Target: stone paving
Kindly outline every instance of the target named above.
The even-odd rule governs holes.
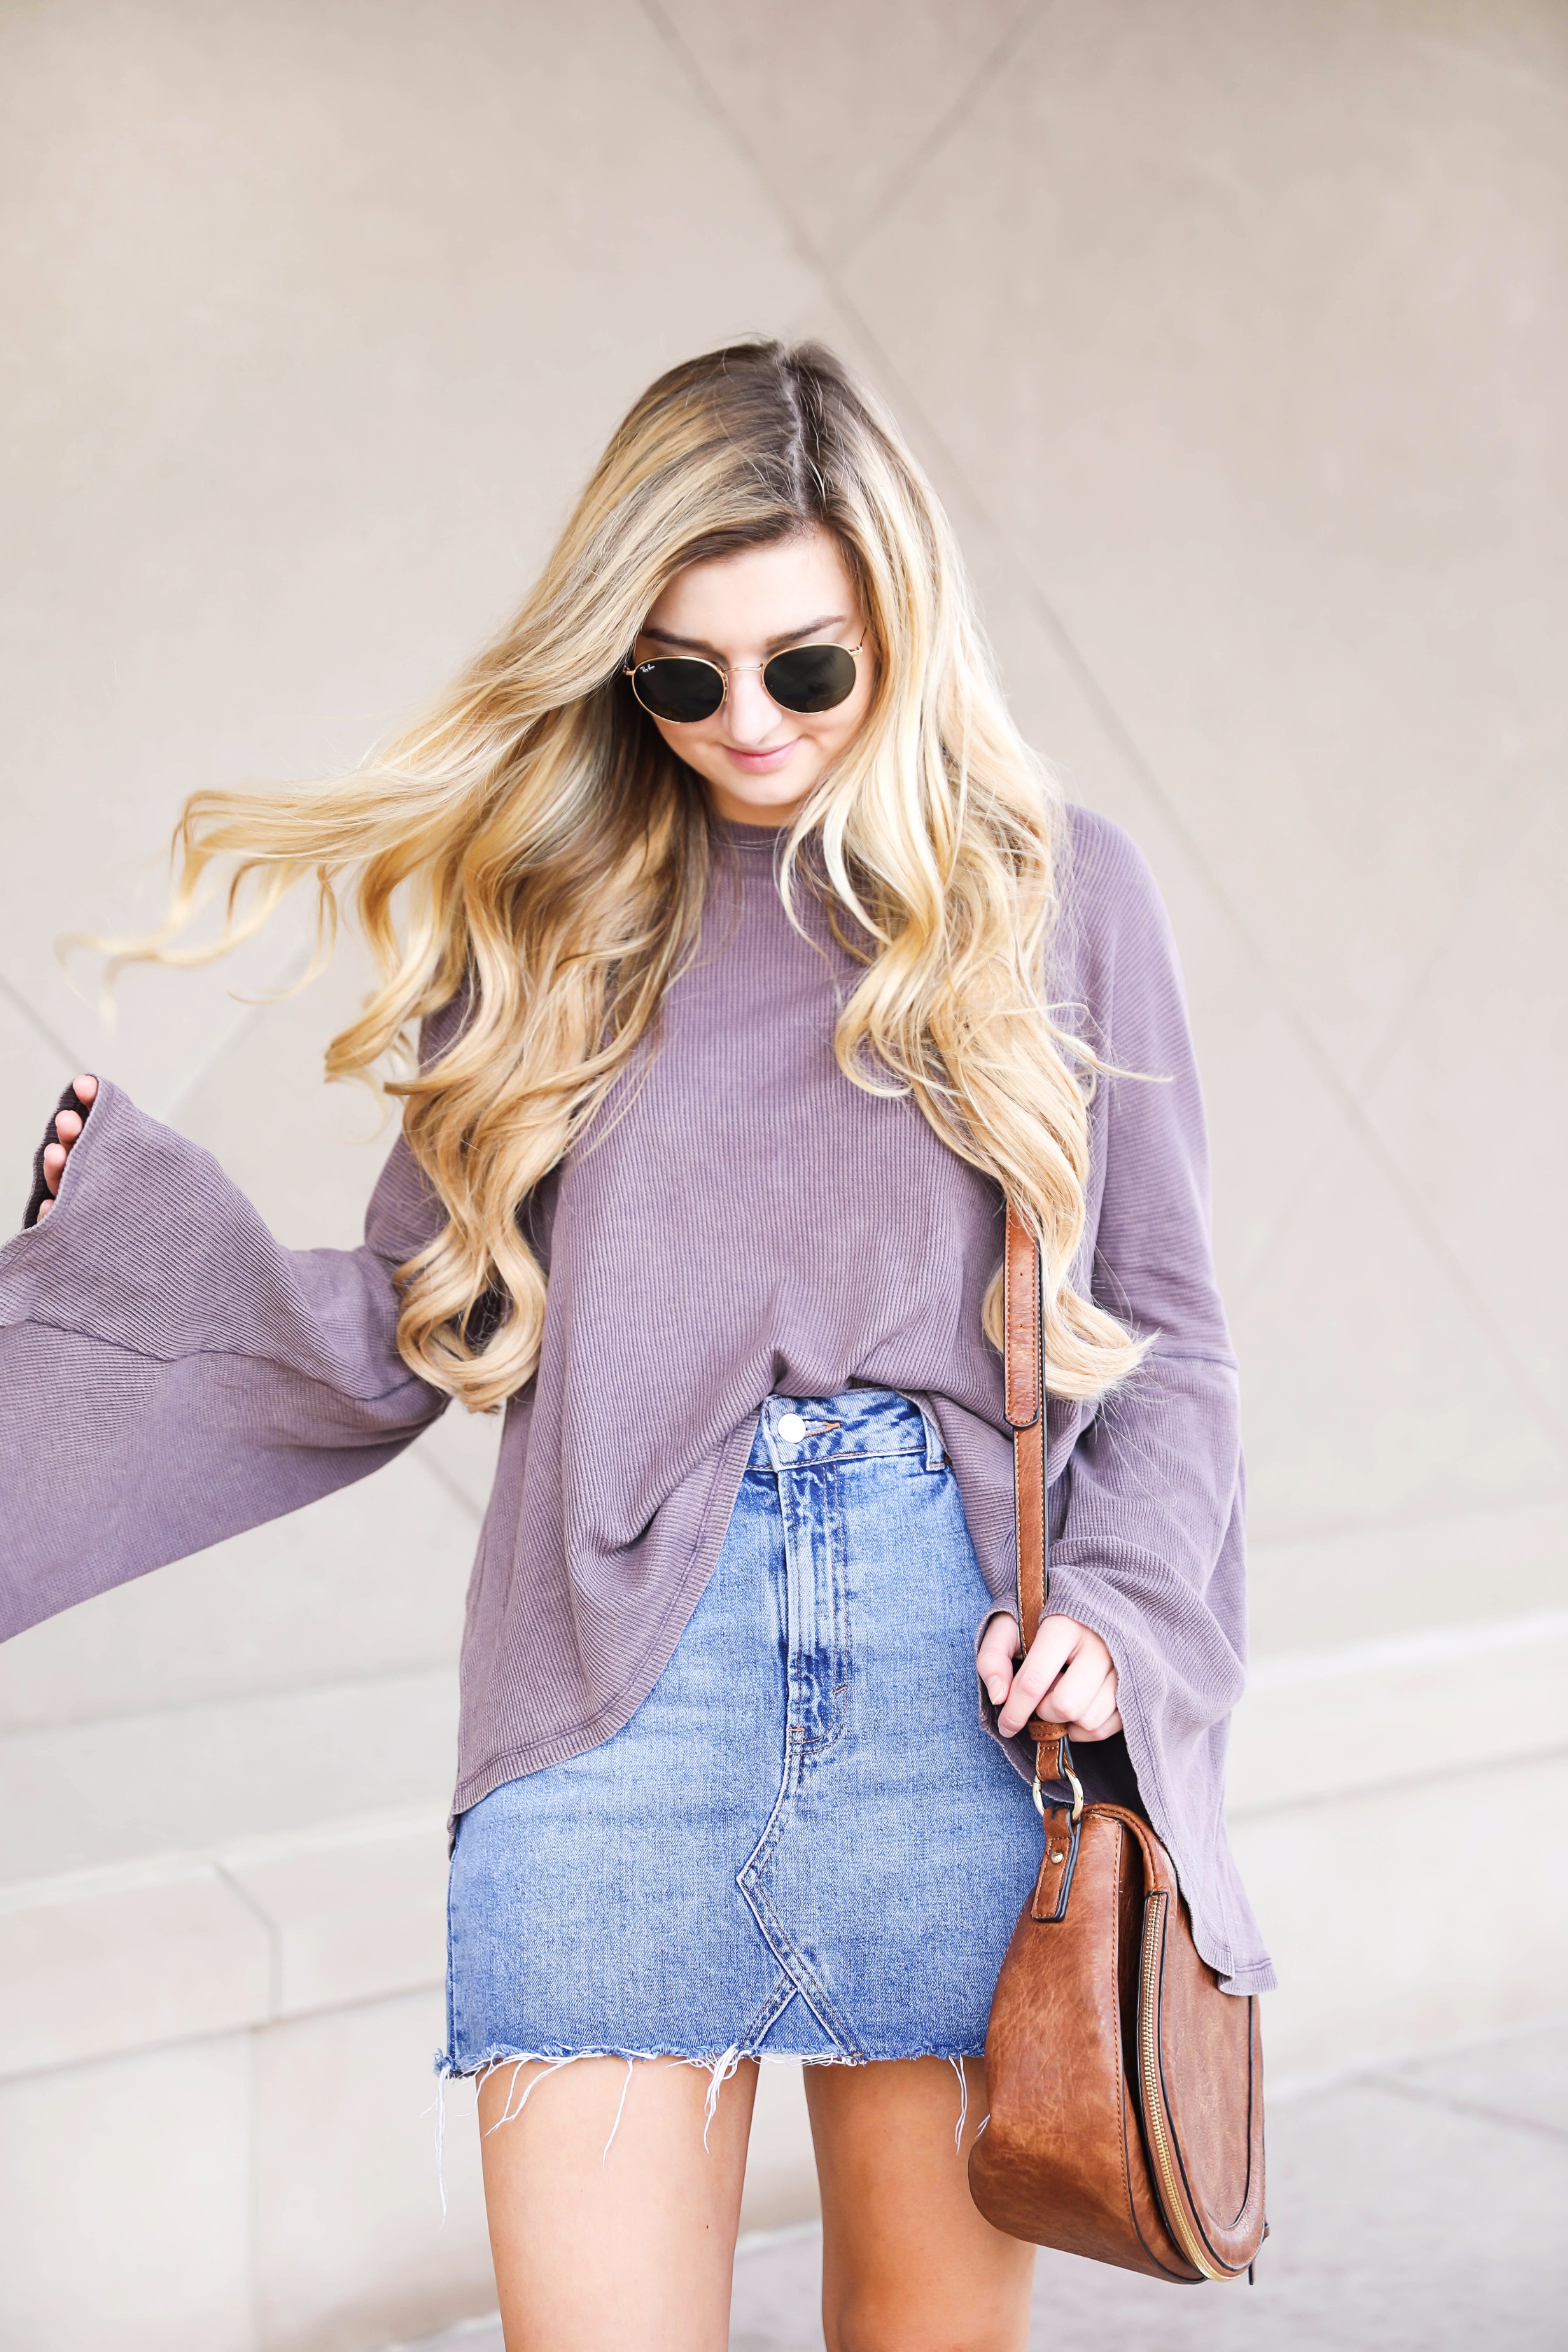
[[[1039,2258],[1031,2346],[1040,2352],[1466,2352],[1494,2346],[1514,2352],[1561,2352],[1568,2343],[1568,2019],[1483,2045],[1435,2056],[1275,2103],[1268,2131],[1271,2237],[1259,2262],[1257,2285],[1186,2294],[1052,2253]],[[737,2265],[731,2352],[821,2352],[815,2227],[744,2242]],[[498,2322],[473,2322],[405,2352],[503,2352]]]

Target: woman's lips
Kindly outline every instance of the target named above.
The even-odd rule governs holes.
[[[749,773],[768,772],[783,766],[800,741],[798,738],[778,746],[752,751],[727,745],[723,747],[727,755],[737,767]]]

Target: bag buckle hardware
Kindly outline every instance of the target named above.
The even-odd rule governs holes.
[[[1068,1762],[1064,1759],[1061,1767],[1062,1776],[1069,1786],[1072,1793],[1070,1822],[1075,1825],[1081,1820],[1084,1803],[1083,1787]],[[1037,1770],[1033,1781],[1033,1799],[1037,1811],[1043,1822],[1045,1815],[1045,1802],[1041,1780]]]

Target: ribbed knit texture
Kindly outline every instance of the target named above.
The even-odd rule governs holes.
[[[1010,1459],[998,1356],[981,1333],[981,1299],[1001,1257],[1000,1192],[942,1144],[912,1104],[852,1087],[834,1062],[832,1028],[855,970],[803,889],[804,939],[779,902],[772,834],[731,828],[695,960],[667,994],[658,1036],[529,1212],[551,1278],[539,1375],[510,1404],[469,1595],[456,1811],[501,1782],[596,1745],[626,1722],[668,1661],[715,1562],[766,1396],[826,1396],[864,1382],[925,1400],[942,1430],[987,1585],[1005,1603],[1015,1584]],[[400,1139],[374,1192],[360,1251],[286,1251],[209,1155],[147,1117],[106,1080],[49,1217],[0,1250],[0,1372],[5,1392],[0,1632],[8,1632],[348,1484],[394,1457],[444,1406],[397,1355],[392,1270],[439,1229],[440,1210]],[[1224,1836],[1223,1777],[1228,1717],[1245,1676],[1243,1506],[1236,1369],[1211,1263],[1204,1119],[1173,946],[1151,877],[1131,843],[1107,821],[1076,810],[1052,988],[1068,1020],[1132,1076],[1101,1080],[1094,1100],[1088,1228],[1078,1276],[1105,1306],[1159,1340],[1135,1381],[1100,1410],[1050,1406],[1054,1607],[1100,1633],[1118,1663],[1129,1748],[1147,1810],[1175,1856],[1202,1951],[1238,1991],[1273,1981]]]

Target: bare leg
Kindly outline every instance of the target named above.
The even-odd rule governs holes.
[[[479,2097],[487,2210],[507,2352],[726,2352],[733,2260],[757,2068],[749,2061],[722,2086],[704,2147],[704,2106],[711,2079],[707,2071],[678,2062],[584,2058],[553,2071],[539,2062],[499,2068],[481,2083]]]
[[[930,2058],[858,2066],[807,2065],[805,2081],[824,2211],[823,2325],[828,2352],[1025,2352],[1035,2250],[992,2229],[969,2199],[965,2161],[986,2105],[982,2063],[965,2062],[970,2103],[961,2149],[954,2147],[960,2102],[955,2071],[946,2061]]]

